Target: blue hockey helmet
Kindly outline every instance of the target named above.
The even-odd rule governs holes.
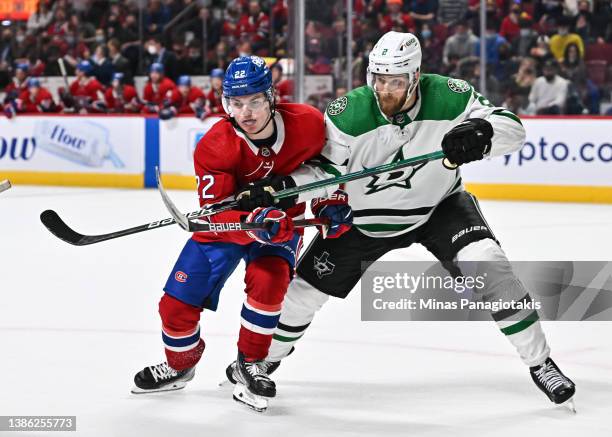
[[[83,60],[78,63],[76,67],[76,70],[85,73],[86,75],[90,75],[93,71],[93,67],[91,63],[87,60]]]
[[[161,63],[157,62],[150,64],[149,73],[157,72],[156,73],[164,74],[164,65]]]
[[[219,68],[216,68],[211,71],[210,76],[212,78],[219,78],[223,79],[225,75],[225,73],[223,69]]]
[[[257,56],[242,56],[233,60],[228,67],[225,74],[223,82],[223,94],[225,98],[244,96],[263,92],[267,94],[270,99],[272,96],[272,79],[271,72],[263,59]]]
[[[124,73],[120,72],[115,72],[112,76],[112,81],[118,81],[121,83],[123,83],[124,77]]]
[[[187,86],[187,87],[191,86],[191,80],[190,76],[186,75],[180,75],[177,81],[177,86]]]
[[[40,87],[40,82],[38,78],[29,78],[27,82],[27,84],[28,88],[39,87]]]

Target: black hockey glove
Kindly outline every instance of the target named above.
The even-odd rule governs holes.
[[[239,209],[245,211],[251,211],[258,207],[265,207],[274,206],[281,209],[286,210],[290,208],[296,204],[298,196],[297,195],[287,198],[280,199],[276,202],[272,195],[273,192],[295,187],[297,183],[289,176],[279,176],[273,175],[249,184],[241,189],[236,197],[239,203]]]
[[[442,149],[448,160],[454,164],[459,165],[483,159],[490,151],[491,147],[491,139],[493,135],[493,128],[489,122],[483,119],[477,118],[472,118],[464,121],[447,132],[442,141]]]

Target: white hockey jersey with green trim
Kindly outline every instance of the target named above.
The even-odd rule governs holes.
[[[441,150],[442,137],[456,125],[468,118],[485,118],[492,124],[494,132],[490,156],[504,155],[520,149],[525,139],[525,131],[518,117],[504,108],[494,106],[465,81],[436,75],[423,74],[419,82],[417,100],[413,108],[389,118],[381,112],[373,90],[366,86],[358,88],[330,103],[325,114],[327,142],[321,154],[327,162],[304,165],[291,175],[299,185],[345,173],[358,171],[390,162],[409,158]],[[388,237],[405,233],[424,223],[443,199],[451,194],[464,189],[459,170],[447,170],[439,160],[417,166],[349,182],[344,189],[349,193],[349,202],[354,211],[354,225],[365,235],[376,237]],[[300,194],[300,201],[331,194],[338,186],[333,186],[314,192]]]

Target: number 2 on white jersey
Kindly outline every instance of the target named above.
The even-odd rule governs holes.
[[[215,194],[206,194],[206,191],[212,187],[214,183],[214,177],[211,175],[203,175],[200,179],[200,177],[196,175],[196,179],[199,191],[200,191],[201,199],[213,199]],[[206,183],[206,185],[200,190],[200,185]]]

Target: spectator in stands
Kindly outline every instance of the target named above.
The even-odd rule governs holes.
[[[113,73],[111,85],[105,92],[105,101],[109,112],[114,113],[137,113],[141,111],[142,105],[134,87],[126,82],[124,73],[120,72]]]
[[[438,8],[438,0],[412,0],[410,10],[411,10],[410,15],[414,21],[417,29],[420,30],[424,24],[432,24],[434,20],[436,11]]]
[[[421,43],[422,53],[422,71],[431,72],[439,72],[441,67],[442,59],[442,42],[436,37],[429,24],[424,24],[418,34],[419,39]]]
[[[2,32],[2,36],[0,40],[0,72],[5,76],[3,82],[6,83],[9,75],[10,68],[13,62],[13,43],[12,38],[13,36],[11,28],[5,28]]]
[[[99,44],[95,49],[90,61],[94,67],[93,74],[99,82],[106,86],[110,85],[114,71],[112,63],[108,56],[108,48],[103,44]]]
[[[253,54],[253,51],[252,46],[249,40],[250,39],[244,39],[239,42],[239,43],[236,48],[238,53],[238,56],[249,56]]]
[[[257,53],[269,46],[269,20],[268,15],[261,10],[260,2],[258,1],[250,0],[248,6],[248,12],[242,15],[238,23],[237,29],[238,37],[241,38],[248,38],[252,45],[254,52]]]
[[[167,3],[163,3],[159,0],[150,0],[144,16],[144,23],[146,30],[149,35],[153,35],[161,33],[164,29],[164,27],[170,20],[172,16],[172,12],[171,9]]]
[[[387,14],[379,14],[379,30],[383,33],[393,30],[401,32],[415,32],[415,23],[410,14],[404,13],[402,10],[403,0],[386,0]]]
[[[143,110],[144,113],[157,113],[159,114],[162,109],[167,108],[172,105],[174,94],[176,90],[175,83],[169,78],[164,76],[164,67],[162,63],[152,63],[149,69],[149,80],[145,86],[143,92],[143,101],[144,105]]]
[[[177,59],[176,54],[171,51],[166,49],[162,44],[160,37],[155,36],[148,38],[145,44],[147,52],[146,64],[150,69],[150,66],[156,63],[163,64],[165,76],[174,82],[178,76]]]
[[[222,39],[215,48],[213,58],[209,59],[207,64],[210,71],[216,68],[221,68],[224,72],[229,64],[229,50],[227,45]]]
[[[590,5],[589,1],[582,0],[578,2],[578,13],[576,17],[575,27],[575,31],[582,39],[586,44],[593,42],[593,38],[591,38],[591,30],[592,14],[590,10]]]
[[[502,52],[507,52],[509,45],[505,38],[499,35],[496,30],[496,22],[487,20],[486,26],[485,41],[486,59],[489,67],[498,79],[502,78],[503,74],[503,66],[500,61],[500,56]],[[476,42],[475,49],[475,55],[480,57],[480,44]]]
[[[565,109],[565,102],[567,97],[568,87],[568,81],[557,74],[557,63],[554,59],[550,59],[545,62],[543,69],[543,76],[538,77],[534,83],[529,96],[530,106],[538,115],[546,115],[563,114]]]
[[[27,90],[28,82],[29,64],[21,63],[15,66],[14,75],[12,79],[9,84],[5,87],[4,92],[5,92],[4,105],[10,101],[17,99],[21,93]]]
[[[529,56],[532,49],[537,46],[538,34],[532,27],[533,24],[531,18],[527,13],[523,12],[519,19],[519,34],[512,42],[512,52],[520,58],[527,56]]]
[[[293,102],[294,86],[293,80],[289,79],[283,79],[283,69],[280,63],[276,63],[271,66],[272,78],[273,83],[277,98],[280,103],[288,103]]]
[[[45,29],[49,26],[51,21],[53,18],[53,12],[49,9],[46,1],[42,0],[38,2],[37,7],[35,12],[31,14],[27,22],[27,30],[29,34],[36,34]]]
[[[224,115],[225,111],[222,104],[222,83],[225,75],[224,70],[219,68],[214,68],[210,75],[211,89],[206,95],[207,106],[208,112],[212,115]]]
[[[130,63],[127,58],[122,55],[121,53],[119,40],[117,38],[113,38],[108,41],[107,45],[108,51],[108,56],[112,65],[112,68],[115,73],[123,73],[123,81],[127,84],[133,84],[133,81]]]
[[[548,36],[544,35],[539,35],[536,41],[536,46],[530,50],[530,55],[535,58],[541,61],[545,60],[551,57],[550,48],[550,40]]]
[[[509,14],[502,20],[501,26],[499,34],[509,42],[513,42],[520,34],[521,27],[520,26],[521,7],[518,3],[513,3],[510,10]]]
[[[476,36],[473,35],[466,21],[460,21],[455,28],[455,33],[446,40],[443,51],[443,60],[444,64],[449,64],[449,58],[452,57],[460,59],[471,56],[475,53],[475,47],[479,40]]]
[[[540,21],[542,19],[552,18],[557,19],[561,18],[563,15],[563,0],[542,0],[536,2],[534,12],[535,16],[534,17],[536,21]]]
[[[592,34],[597,43],[612,42],[612,2],[604,0],[596,0],[593,11],[592,20]]]
[[[579,50],[581,59],[584,55],[584,44],[582,39],[577,33],[570,33],[571,19],[567,17],[562,17],[558,22],[558,28],[557,33],[550,38],[550,51],[557,61],[561,62],[563,58],[566,49],[569,44],[576,44]]]
[[[449,26],[454,24],[465,18],[465,15],[467,11],[468,1],[466,0],[438,0],[439,6],[437,15],[437,19],[439,23]]]
[[[517,73],[512,76],[508,91],[507,98],[503,106],[510,108],[510,106],[518,111],[518,113],[524,114],[528,111],[529,101],[529,94],[534,83],[537,77],[536,72],[537,66],[537,62],[534,58],[526,57],[521,60]]]
[[[190,41],[179,60],[179,70],[183,73],[189,75],[200,75],[204,73],[204,66],[201,46],[199,40],[195,40]]]
[[[579,50],[576,44],[569,44],[566,48],[563,60],[560,65],[561,69],[561,75],[565,78],[572,82],[579,83],[585,82],[587,78],[587,72],[585,64],[579,54]]]

